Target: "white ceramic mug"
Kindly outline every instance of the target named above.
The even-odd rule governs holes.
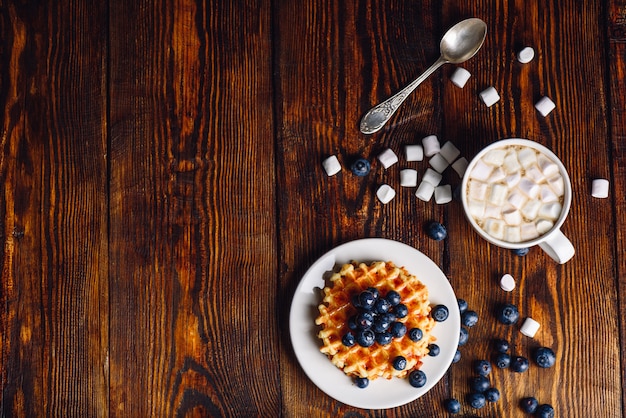
[[[481,150],[470,162],[464,175],[461,187],[461,196],[464,209],[467,218],[478,234],[488,241],[503,248],[518,249],[539,245],[551,258],[561,264],[565,263],[572,258],[575,252],[573,245],[560,229],[568,214],[572,199],[572,192],[571,183],[567,171],[562,163],[551,150],[535,142],[526,139],[510,138],[497,141]],[[469,207],[475,204],[469,196],[468,187],[470,180],[482,181],[491,187],[490,180],[477,180],[472,173],[479,176],[478,172],[484,173],[476,165],[485,163],[483,159],[490,151],[500,149],[510,150],[514,149],[518,150],[525,147],[530,148],[546,157],[558,167],[558,174],[563,180],[563,189],[560,198],[561,208],[558,218],[550,221],[554,224],[548,229],[534,238],[512,242],[499,237],[499,234],[490,234],[478,223],[482,218],[478,222],[471,213],[476,213],[475,206]],[[526,224],[534,223],[534,219],[526,220]],[[495,154],[503,155],[497,152],[489,154],[488,159]],[[490,225],[502,225],[497,220]],[[524,174],[524,168],[519,173]],[[514,207],[509,210],[514,211]]]

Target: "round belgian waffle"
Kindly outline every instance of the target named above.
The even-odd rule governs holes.
[[[404,377],[412,370],[419,368],[422,364],[421,359],[428,354],[428,345],[435,341],[435,337],[431,334],[435,322],[430,316],[430,306],[427,288],[413,275],[401,267],[397,267],[391,262],[376,261],[369,265],[355,262],[343,265],[340,270],[331,276],[329,285],[323,289],[323,302],[319,307],[319,315],[315,322],[322,327],[317,336],[324,342],[320,351],[328,356],[334,365],[341,369],[349,376],[365,378],[372,380],[381,377],[389,379],[393,377]],[[347,320],[359,311],[351,303],[351,298],[370,287],[377,288],[381,295],[386,295],[388,291],[394,290],[400,294],[402,303],[406,305],[409,312],[407,316],[397,320],[406,324],[407,330],[418,327],[424,334],[420,341],[414,342],[406,335],[400,338],[394,338],[390,344],[382,345],[376,343],[369,347],[363,347],[358,344],[348,347],[342,343],[343,336],[350,331]],[[406,357],[407,365],[401,372],[393,368],[392,361],[397,356]]]

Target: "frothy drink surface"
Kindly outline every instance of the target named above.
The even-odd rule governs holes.
[[[513,243],[519,243],[532,240],[550,231],[560,216],[563,207],[564,187],[564,180],[557,164],[549,157],[537,149],[521,145],[509,145],[501,148],[491,149],[479,159],[469,173],[466,192],[468,210],[470,215],[486,233],[496,239]]]

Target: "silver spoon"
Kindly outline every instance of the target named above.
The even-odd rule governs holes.
[[[458,23],[447,31],[440,42],[440,58],[420,76],[400,91],[385,101],[372,108],[361,120],[360,129],[363,134],[371,134],[380,130],[396,111],[408,96],[412,92],[429,76],[442,65],[448,63],[461,63],[473,57],[483,45],[487,30],[487,24],[479,18],[469,18]]]

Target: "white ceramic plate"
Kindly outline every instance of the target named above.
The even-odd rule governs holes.
[[[354,241],[338,246],[321,257],[308,269],[295,291],[290,312],[290,332],[292,344],[297,358],[308,377],[325,393],[344,404],[366,409],[382,409],[396,407],[411,402],[428,392],[444,375],[450,366],[458,346],[460,327],[460,315],[456,297],[446,276],[433,261],[415,248],[396,241],[376,238],[368,238]],[[322,298],[320,289],[324,287],[324,279],[327,272],[353,260],[367,263],[373,261],[393,261],[396,265],[405,267],[428,287],[431,305],[444,304],[449,308],[449,316],[446,321],[436,324],[433,332],[441,349],[440,355],[433,357],[425,357],[422,369],[427,377],[427,384],[421,388],[413,388],[406,379],[395,378],[390,380],[382,378],[371,381],[368,387],[364,389],[359,388],[320,351],[321,341],[317,337],[318,327],[314,321],[318,314],[318,307]]]

